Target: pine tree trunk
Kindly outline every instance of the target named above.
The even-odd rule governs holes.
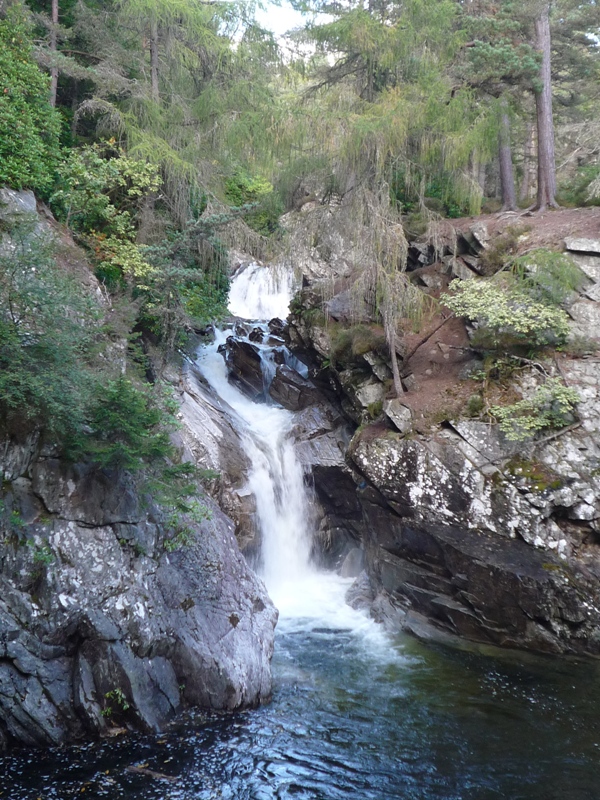
[[[57,42],[59,11],[59,7],[58,0],[52,0],[51,11],[51,21],[50,40],[49,44],[50,50],[54,58],[57,51]],[[50,73],[51,78],[50,85],[50,103],[52,107],[56,107],[58,76],[58,67],[52,65]]]
[[[499,140],[499,168],[503,211],[511,211],[516,210],[517,206],[510,136],[511,135],[510,120],[507,107],[507,101],[503,98],[501,102]]]
[[[150,44],[150,55],[151,77],[151,89],[152,99],[158,103],[160,98],[159,91],[159,69],[158,46],[158,26],[156,20],[151,21]]]
[[[536,92],[536,107],[538,150],[538,184],[536,208],[543,211],[547,206],[558,207],[555,199],[556,187],[554,140],[554,132],[552,108],[551,57],[551,41],[549,19],[549,3],[544,3],[540,15],[535,21],[536,47],[542,54],[542,61],[540,73],[541,87],[540,91]]]
[[[529,122],[526,128],[526,138],[524,151],[523,170],[523,175],[519,195],[519,199],[521,203],[525,203],[529,198],[531,190],[532,180],[532,169],[535,153],[535,127],[533,123]]]

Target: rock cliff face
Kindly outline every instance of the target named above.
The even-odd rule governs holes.
[[[452,398],[478,362],[463,325],[457,319],[445,324],[445,338],[433,336],[414,350],[408,342],[397,354],[407,357],[401,369],[406,393],[400,400],[391,399],[389,375],[376,349],[355,352],[349,365],[330,364],[339,322],[347,328],[352,318],[346,288],[325,303],[317,282],[302,292],[304,307],[290,318],[290,346],[314,364],[313,377],[352,424],[362,423],[345,452],[344,463],[329,461],[315,447],[307,457],[325,513],[320,543],[331,548],[338,565],[345,559],[355,566],[364,558],[366,570],[348,596],[352,604],[369,606],[373,615],[391,627],[408,629],[424,636],[458,636],[480,642],[557,653],[600,655],[600,363],[598,356],[554,354],[543,368],[579,392],[580,400],[574,424],[527,442],[508,442],[496,425],[463,417],[456,409],[427,417],[421,412],[432,385]],[[485,226],[476,225],[460,234],[446,257],[427,244],[411,243],[408,260],[414,281],[435,291],[446,286],[450,277],[469,277],[482,270],[480,255],[490,244]],[[569,238],[565,244],[589,280],[568,302],[574,332],[599,341],[600,242]],[[524,367],[514,390],[525,397],[535,387],[537,367]],[[442,384],[449,373],[454,383]],[[421,372],[413,367],[421,359]]]
[[[263,586],[238,550],[231,521],[206,497],[212,517],[194,528],[193,544],[169,553],[164,548],[160,510],[142,502],[127,475],[94,470],[82,465],[67,466],[39,447],[34,436],[22,442],[4,441],[0,461],[4,484],[0,581],[0,744],[51,745],[103,734],[120,727],[151,731],[159,730],[179,711],[193,704],[218,710],[256,705],[270,696],[270,663],[276,614]]]

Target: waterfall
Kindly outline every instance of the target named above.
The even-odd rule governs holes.
[[[305,628],[306,623],[364,633],[372,644],[383,641],[379,626],[345,604],[344,598],[349,582],[333,573],[319,572],[310,560],[311,537],[314,527],[313,500],[290,435],[294,422],[295,413],[271,404],[254,402],[228,381],[226,364],[218,349],[235,330],[217,330],[214,343],[201,348],[198,355],[198,368],[220,399],[240,435],[251,465],[247,484],[256,501],[257,519],[261,537],[261,557],[258,569],[280,614],[280,626]],[[265,320],[274,317],[286,319],[294,288],[292,275],[280,271],[274,274],[264,267],[252,263],[232,279],[229,310],[269,333]],[[285,362],[306,375],[306,368],[289,355]],[[268,362],[270,349],[267,345],[257,345]],[[263,375],[268,374],[269,367],[263,367]],[[239,325],[235,332],[239,337]]]

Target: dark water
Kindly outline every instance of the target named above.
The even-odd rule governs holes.
[[[287,800],[496,800],[597,800],[600,796],[600,671],[597,665],[520,656],[512,658],[427,647],[406,637],[396,641],[389,655],[349,631],[297,629],[279,634],[274,666],[275,684],[273,703],[254,712],[188,720],[164,736],[133,738],[56,751],[24,752],[0,760],[0,797],[18,800],[82,798],[132,798],[148,800],[270,800],[277,797]],[[129,772],[134,764],[174,777],[169,781]]]

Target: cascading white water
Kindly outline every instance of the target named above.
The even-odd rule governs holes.
[[[379,643],[384,646],[383,632],[373,622],[345,604],[344,598],[349,582],[332,573],[318,572],[310,560],[311,536],[313,521],[311,493],[305,482],[302,466],[297,459],[290,433],[295,415],[286,409],[252,401],[228,381],[226,365],[218,349],[234,331],[218,331],[214,343],[201,349],[198,358],[198,367],[215,392],[227,406],[233,423],[240,434],[252,467],[248,476],[248,487],[255,497],[262,544],[260,571],[272,598],[280,612],[280,625],[304,627],[307,619],[313,624],[364,632],[372,645]],[[229,307],[232,313],[249,320],[270,319],[274,317],[286,318],[294,288],[293,277],[280,270],[274,277],[266,267],[252,264],[236,275],[232,282]]]
[[[238,271],[231,283],[228,307],[232,314],[248,320],[269,320],[276,317],[284,320],[289,312],[289,306],[294,290],[294,277],[292,271],[283,268],[269,269],[257,263],[251,263]]]

